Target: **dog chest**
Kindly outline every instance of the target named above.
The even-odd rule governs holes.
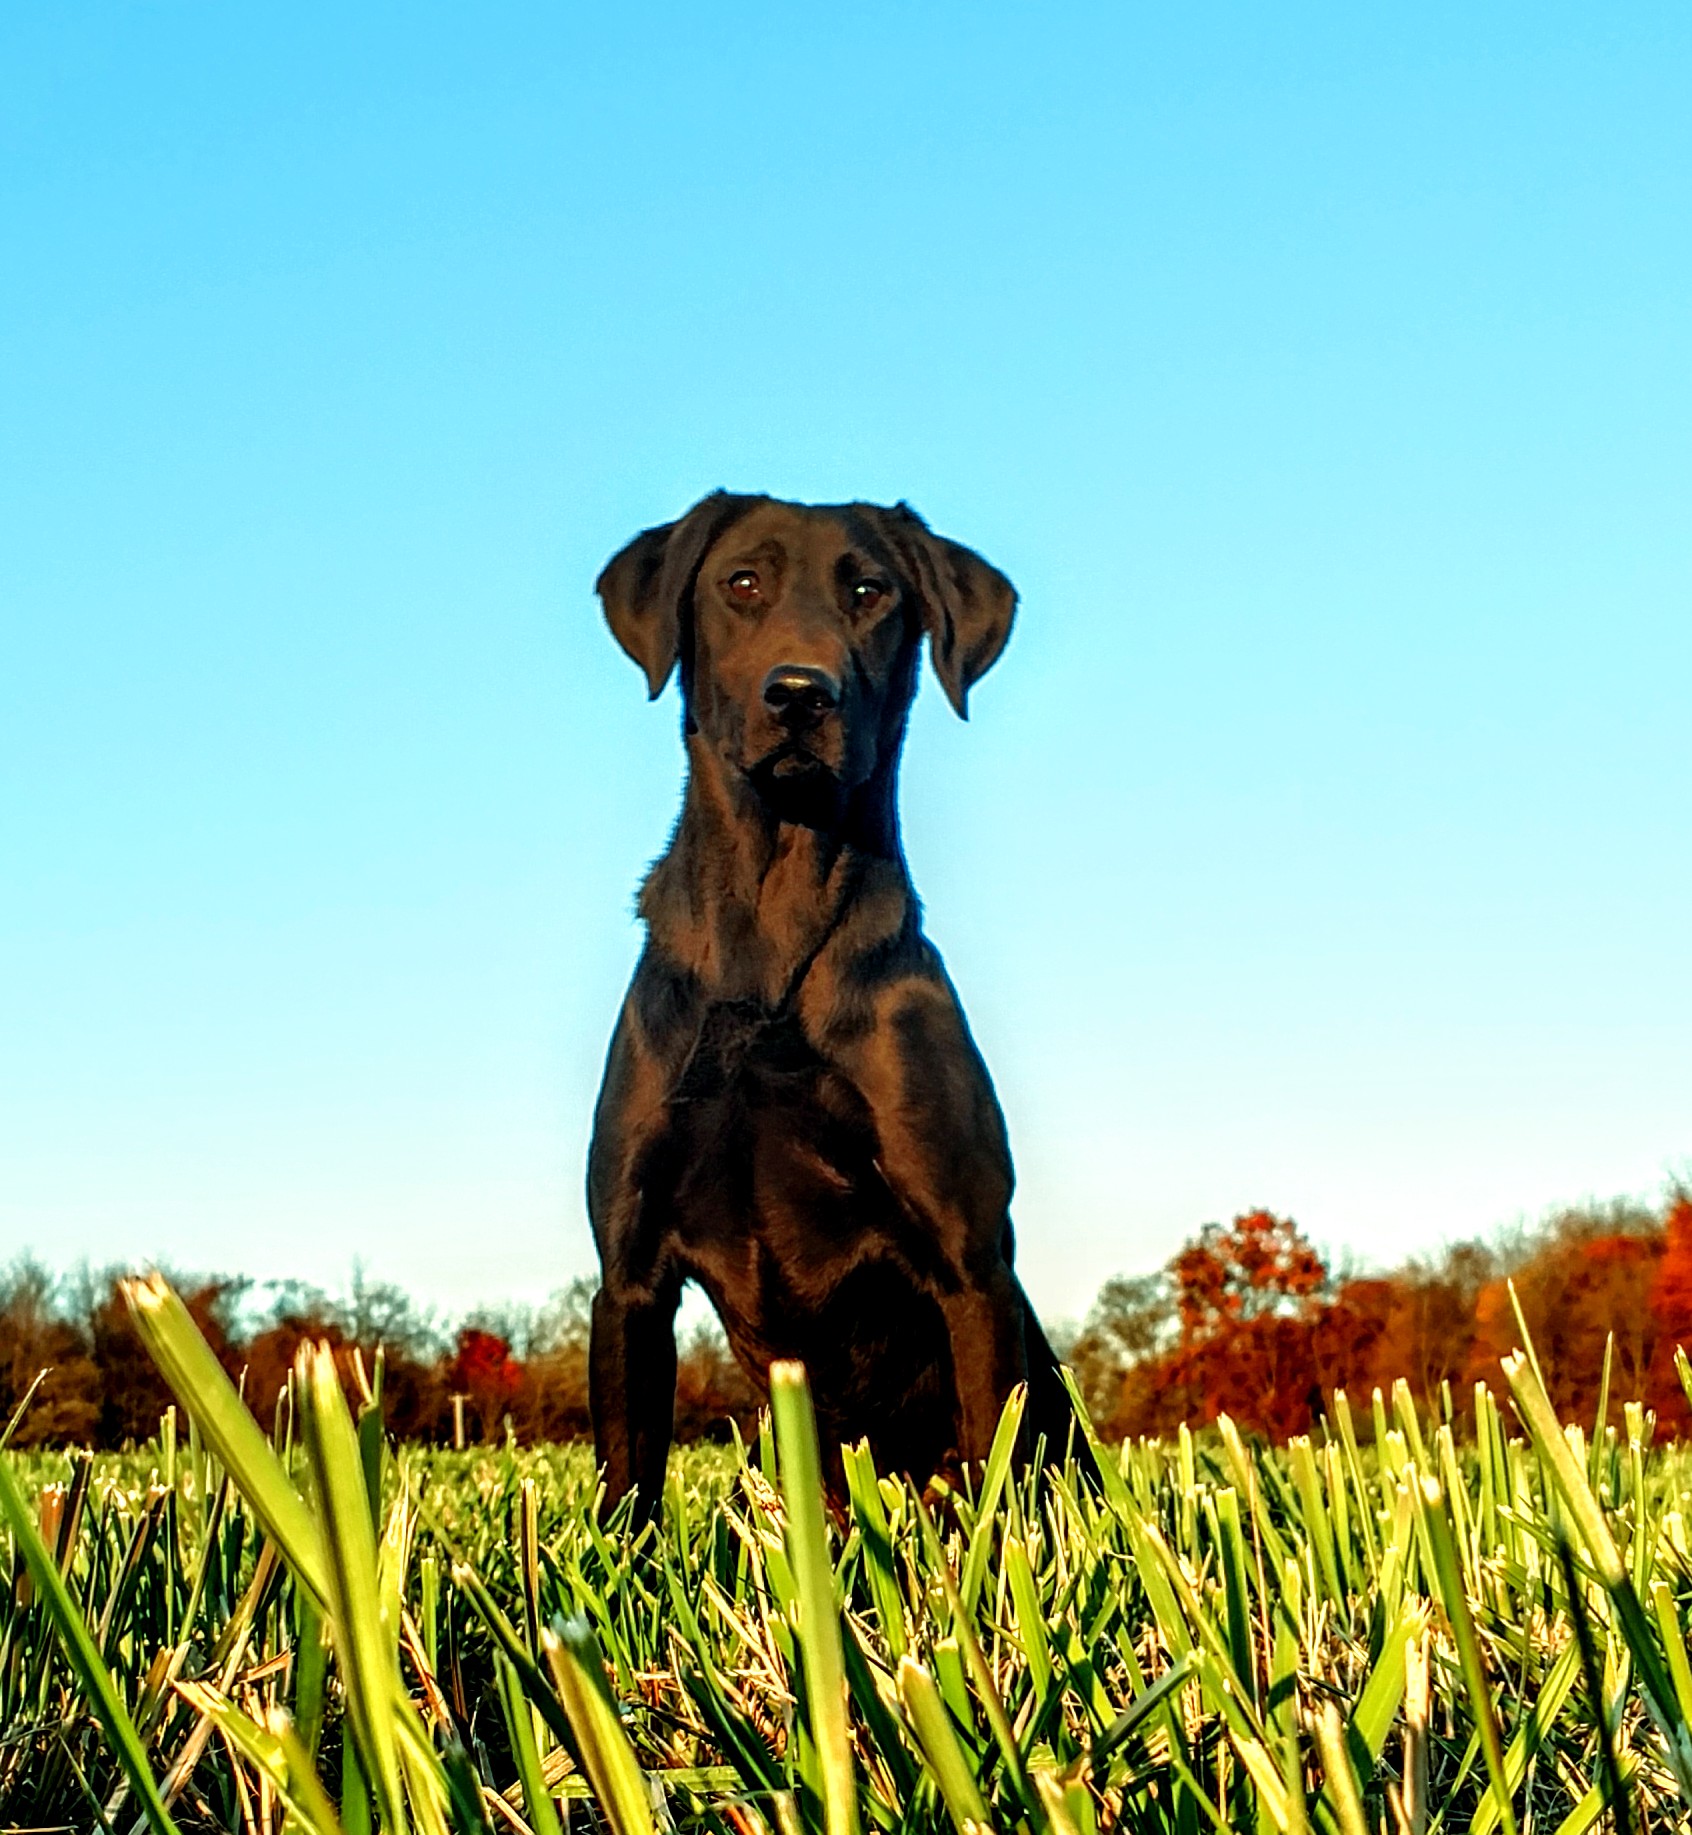
[[[906,1231],[905,1219],[877,1165],[878,1138],[869,1108],[855,1088],[811,1046],[796,1018],[741,1003],[723,1003],[706,1014],[690,1057],[670,1099],[662,1137],[655,1145],[642,1181],[651,1221],[666,1228],[685,1261],[724,1278],[734,1268],[751,1277],[760,1244],[799,1288],[836,1282],[843,1264],[896,1248]]]

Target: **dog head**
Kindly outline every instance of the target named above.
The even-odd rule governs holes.
[[[655,698],[679,662],[688,732],[701,735],[727,768],[743,774],[766,796],[782,801],[806,789],[845,793],[866,782],[897,755],[914,686],[918,653],[926,634],[935,672],[957,714],[966,718],[968,690],[998,657],[1009,635],[1017,597],[1010,581],[973,551],[934,534],[908,506],[810,506],[716,492],[678,520],[641,534],[609,562],[596,584],[612,633],[644,671]]]

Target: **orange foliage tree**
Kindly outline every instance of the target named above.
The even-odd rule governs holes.
[[[1674,1352],[1682,1345],[1692,1352],[1692,1192],[1678,1191],[1665,1216],[1663,1248],[1650,1298],[1650,1319],[1655,1332],[1648,1382],[1648,1398],[1658,1414],[1660,1429],[1682,1436],[1692,1429],[1692,1410],[1676,1370]]]
[[[510,1343],[498,1333],[466,1325],[457,1334],[456,1351],[448,1377],[454,1391],[467,1396],[476,1416],[484,1439],[491,1438],[505,1419],[522,1388],[525,1375],[521,1364],[512,1357]]]
[[[1464,1420],[1471,1411],[1476,1380],[1503,1389],[1500,1358],[1521,1343],[1518,1303],[1562,1418],[1592,1426],[1608,1354],[1612,1425],[1626,1400],[1643,1399],[1656,1412],[1659,1435],[1692,1432],[1692,1414],[1674,1362],[1676,1345],[1692,1346],[1692,1193],[1677,1190],[1661,1212],[1630,1202],[1567,1209],[1489,1245],[1467,1241],[1384,1274],[1337,1281],[1293,1222],[1260,1209],[1206,1228],[1173,1258],[1163,1276],[1109,1283],[1074,1350],[1096,1421],[1109,1433],[1147,1433],[1230,1414],[1242,1427],[1278,1439],[1309,1430],[1334,1388],[1348,1389],[1357,1402],[1403,1377],[1421,1406]]]
[[[1170,1388],[1188,1401],[1188,1418],[1207,1422],[1226,1412],[1243,1428],[1277,1438],[1306,1430],[1320,1401],[1320,1372],[1316,1358],[1315,1329],[1329,1308],[1329,1274],[1323,1259],[1291,1220],[1260,1209],[1238,1215],[1229,1226],[1211,1224],[1171,1262],[1181,1339],[1167,1363]]]

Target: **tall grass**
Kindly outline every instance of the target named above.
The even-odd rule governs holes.
[[[578,1448],[425,1453],[385,1443],[377,1369],[350,1410],[328,1354],[307,1349],[270,1434],[254,1423],[167,1288],[151,1281],[129,1291],[140,1328],[184,1410],[136,1455],[0,1458],[0,1503],[12,1558],[0,1608],[0,1824],[83,1830],[529,1833],[698,1827],[735,1835],[949,1830],[1081,1835],[1116,1827],[1163,1831],[1559,1831],[1685,1824],[1692,1801],[1692,1672],[1685,1643],[1692,1452],[1652,1446],[1650,1418],[1630,1405],[1621,1432],[1559,1425],[1530,1356],[1509,1362],[1510,1398],[1478,1393],[1473,1447],[1415,1411],[1405,1388],[1375,1400],[1369,1445],[1339,1397],[1322,1434],[1276,1453],[1219,1430],[1099,1452],[1103,1483],[1010,1471],[1016,1404],[974,1492],[925,1500],[850,1451],[846,1510],[829,1515],[802,1371],[777,1371],[773,1429],[756,1447],[678,1456],[657,1529],[597,1522],[592,1461]]]

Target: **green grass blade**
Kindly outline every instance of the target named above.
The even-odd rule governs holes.
[[[304,1435],[323,1527],[333,1641],[361,1759],[385,1829],[403,1835],[406,1823],[394,1723],[394,1704],[401,1690],[397,1659],[398,1625],[389,1622],[382,1609],[374,1532],[359,1445],[331,1350],[326,1346],[303,1346],[296,1368],[300,1385]]]
[[[1052,1669],[1048,1632],[1036,1582],[1025,1544],[1021,1537],[1007,1536],[1003,1544],[1003,1559],[1013,1608],[1015,1633],[1022,1649],[1037,1698],[1043,1702],[1051,1687]]]
[[[1426,1529],[1442,1601],[1456,1641],[1460,1665],[1500,1819],[1505,1835],[1517,1835],[1495,1706],[1457,1556],[1440,1486],[1430,1477],[1420,1479]]]
[[[1360,1743],[1372,1766],[1380,1757],[1404,1696],[1407,1672],[1407,1649],[1410,1638],[1421,1635],[1425,1612],[1417,1607],[1404,1607],[1387,1636],[1380,1655],[1370,1673],[1351,1717],[1352,1744],[1354,1760]]]
[[[798,1629],[811,1727],[821,1773],[825,1825],[828,1835],[858,1835],[858,1806],[847,1705],[848,1697],[832,1566],[828,1554],[821,1462],[807,1379],[802,1364],[782,1360],[770,1368],[770,1398],[787,1521],[787,1545],[798,1595]]]
[[[1552,1835],[1584,1835],[1598,1823],[1609,1804],[1608,1786],[1601,1782],[1593,1785],[1557,1827]],[[1621,1764],[1623,1791],[1630,1789],[1639,1768],[1639,1761],[1635,1755],[1629,1755]]]
[[[908,1656],[900,1660],[897,1685],[916,1743],[960,1835],[975,1835],[976,1831],[990,1829],[989,1811],[971,1767],[960,1744],[932,1674]]]
[[[180,1299],[157,1274],[123,1283],[123,1292],[139,1335],[160,1371],[295,1574],[323,1606],[328,1603],[329,1589],[321,1540],[307,1508],[266,1437],[202,1337]]]
[[[492,1828],[479,1779],[461,1742],[454,1736],[445,1742],[437,1763],[444,1778],[447,1797],[446,1811],[450,1819],[453,1835],[492,1835]]]
[[[1038,1824],[1043,1818],[1040,1801],[1030,1780],[1003,1698],[947,1563],[943,1555],[932,1564],[949,1606],[954,1634],[977,1698],[981,1703],[1012,1788],[1023,1809]],[[919,1498],[917,1507],[927,1529],[926,1513]],[[941,1646],[936,1644],[937,1660]]]
[[[865,1573],[876,1608],[882,1634],[894,1659],[906,1653],[905,1609],[894,1558],[891,1529],[868,1442],[842,1449],[852,1516],[862,1542]]]
[[[644,1776],[620,1721],[606,1681],[603,1657],[585,1618],[577,1618],[541,1628],[542,1649],[567,1714],[600,1807],[618,1835],[656,1835]]]
[[[1617,1835],[1631,1835],[1632,1819],[1617,1759],[1614,1736],[1607,1709],[1603,1676],[1579,1575],[1567,1540],[1559,1536],[1557,1550],[1565,1584],[1569,1614],[1572,1622],[1583,1674],[1596,1723],[1603,1780]],[[1608,1375],[1608,1357],[1606,1361],[1606,1388]]]
[[[975,1525],[957,1590],[967,1611],[974,1610],[991,1551],[998,1506],[1021,1429],[1027,1398],[1026,1384],[1016,1385],[1001,1415],[983,1472]]]
[[[1563,1502],[1578,1528],[1588,1557],[1605,1587],[1613,1587],[1626,1578],[1626,1568],[1601,1507],[1561,1427],[1535,1364],[1521,1351],[1507,1356],[1501,1361],[1519,1413],[1553,1477]]]
[[[1652,1582],[1651,1593],[1653,1609],[1664,1644],[1672,1684],[1684,1716],[1692,1724],[1692,1666],[1688,1659],[1686,1636],[1679,1621],[1671,1589],[1660,1579]]]
[[[342,1835],[342,1823],[311,1762],[310,1756],[284,1713],[274,1709],[261,1725],[211,1688],[189,1682],[181,1686],[184,1699],[210,1719],[245,1759],[264,1775],[289,1813],[289,1826],[301,1828],[310,1835]]]
[[[110,1742],[137,1801],[157,1835],[176,1835],[175,1825],[157,1787],[141,1741],[113,1677],[100,1656],[92,1633],[37,1529],[34,1516],[18,1484],[9,1454],[0,1453],[0,1505],[39,1598],[43,1601],[68,1660]]]
[[[451,1576],[489,1632],[493,1642],[517,1672],[529,1700],[576,1763],[581,1766],[581,1755],[569,1716],[551,1692],[528,1650],[478,1574],[464,1563],[456,1563]]]
[[[522,1792],[526,1817],[534,1835],[562,1835],[551,1793],[545,1785],[531,1710],[514,1666],[503,1655],[495,1653],[495,1671],[501,1705]]]
[[[1083,1835],[1082,1825],[1073,1814],[1067,1793],[1059,1776],[1050,1767],[1043,1767],[1034,1773],[1034,1782],[1051,1835]]]
[[[1250,1571],[1239,1507],[1239,1493],[1234,1486],[1223,1486],[1208,1500],[1218,1545],[1226,1611],[1228,1646],[1233,1668],[1244,1684],[1252,1690],[1254,1705],[1257,1701],[1257,1678],[1251,1618],[1251,1592]]]
[[[1323,1765],[1325,1794],[1342,1835],[1369,1835],[1360,1793],[1337,1706],[1330,1700],[1324,1702],[1316,1714],[1314,1730]]]
[[[1542,1676],[1529,1709],[1505,1753],[1504,1766],[1507,1785],[1512,1797],[1525,1781],[1529,1764],[1545,1745],[1546,1739],[1579,1673],[1580,1653],[1576,1645],[1570,1644]],[[1497,1822],[1496,1796],[1489,1794],[1476,1811],[1467,1835],[1488,1835]]]
[[[1197,1650],[1189,1650],[1185,1656],[1169,1668],[1161,1677],[1137,1694],[1126,1710],[1092,1743],[1091,1758],[1095,1770],[1100,1770],[1113,1752],[1151,1715],[1171,1696],[1190,1680],[1198,1667],[1199,1657]]]
[[[1112,1510],[1125,1516],[1134,1512],[1135,1506],[1123,1475],[1120,1449],[1107,1447],[1100,1438],[1092,1422],[1073,1371],[1066,1365],[1060,1367],[1060,1376],[1068,1393],[1085,1441],[1095,1460],[1105,1498]]]
[[[1692,1808],[1692,1729],[1662,1654],[1658,1651],[1629,1571],[1609,1527],[1604,1511],[1558,1422],[1530,1347],[1528,1354],[1517,1352],[1502,1361],[1518,1410],[1554,1480],[1560,1500],[1578,1530],[1586,1556],[1612,1600],[1621,1630],[1638,1671],[1646,1703],[1664,1738],[1684,1801]]]
[[[27,1412],[36,1394],[50,1373],[44,1369],[37,1373],[14,1408],[4,1428],[0,1430],[0,1452],[4,1452]]]
[[[1315,1549],[1317,1577],[1335,1607],[1343,1609],[1347,1595],[1338,1570],[1333,1530],[1323,1485],[1317,1470],[1312,1444],[1307,1436],[1297,1436],[1290,1442],[1287,1450],[1295,1488],[1308,1534]]]

